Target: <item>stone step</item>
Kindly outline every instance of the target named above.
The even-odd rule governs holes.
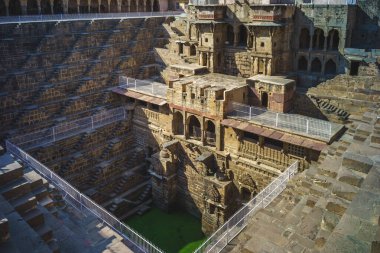
[[[35,190],[40,187],[43,186],[44,182],[41,176],[36,173],[36,172],[32,170],[24,174],[24,178],[26,178],[30,184],[31,190]]]
[[[21,197],[21,196],[26,194],[26,193],[30,192],[30,185],[28,181],[23,178],[21,178],[7,184],[0,189],[0,193],[8,200],[9,200]]]
[[[10,203],[15,209],[18,212],[22,215],[26,213],[29,209],[30,210],[37,206],[37,201],[36,197],[31,194],[27,194],[17,199],[10,201]]]
[[[42,224],[42,225],[35,229],[38,235],[46,242],[48,242],[52,240],[53,238],[53,232],[49,226],[45,224]]]
[[[23,167],[8,154],[5,154],[0,156],[0,187],[5,184],[9,182],[13,181],[21,177],[23,173]]]
[[[27,223],[33,228],[36,228],[40,226],[44,223],[44,218],[43,213],[38,209],[40,208],[34,208],[22,215],[22,216]]]

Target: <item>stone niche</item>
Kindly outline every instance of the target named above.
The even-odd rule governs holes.
[[[269,110],[277,112],[286,112],[290,111],[293,107],[293,99],[296,89],[296,85],[294,80],[288,79],[282,77],[272,76],[257,75],[247,79],[247,83],[250,89],[249,102],[251,105],[263,107]]]

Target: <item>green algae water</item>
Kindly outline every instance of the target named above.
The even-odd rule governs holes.
[[[155,207],[154,207],[142,215],[136,215],[132,216],[125,221],[126,224],[138,232],[167,253],[191,253],[198,247],[199,247],[206,238],[202,232],[201,228],[201,224],[199,220],[186,212],[175,211],[167,213]]]

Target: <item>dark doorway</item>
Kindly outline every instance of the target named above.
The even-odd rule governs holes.
[[[9,2],[9,15],[22,15],[21,5],[19,0],[13,0]]]
[[[336,74],[336,66],[335,62],[331,59],[327,61],[325,67],[325,74]]]
[[[150,0],[146,0],[146,12],[152,12],[152,4]]]
[[[299,48],[302,49],[308,49],[310,46],[310,34],[308,29],[307,28],[303,28],[300,33],[299,42]]]
[[[89,13],[89,8],[87,0],[80,0],[80,4],[79,9],[80,7],[80,13]]]
[[[232,46],[234,43],[234,35],[233,26],[228,24],[227,27],[227,39],[228,45]]]
[[[41,14],[51,14],[51,5],[49,0],[42,0],[41,3]]]
[[[321,61],[317,58],[316,58],[312,61],[311,66],[311,72],[318,73],[320,73],[322,68],[322,66]]]
[[[27,3],[27,14],[30,15],[35,15],[39,14],[38,12],[38,8],[37,1],[35,0],[28,0]]]
[[[0,0],[0,16],[5,16],[7,15],[6,8],[4,1],[5,0]]]
[[[159,0],[154,0],[153,9],[154,12],[159,12],[160,11]]]
[[[360,63],[359,61],[351,61],[350,68],[350,75],[355,76],[359,75],[358,74]]]
[[[268,106],[268,93],[266,92],[262,92],[261,98],[262,106],[267,108]]]
[[[241,189],[241,200],[244,202],[248,202],[251,198],[251,193],[247,188],[243,187]]]
[[[183,44],[181,43],[178,44],[179,48],[179,54],[183,54]]]
[[[175,135],[184,135],[184,128],[183,117],[182,113],[178,112],[175,112],[173,116],[173,131]]]
[[[93,13],[98,13],[99,11],[99,4],[98,0],[91,0],[90,8],[90,12]]]
[[[263,58],[259,58],[258,63],[258,73],[260,74],[264,74],[265,68],[265,62]]]
[[[196,48],[194,44],[190,46],[190,56],[195,56],[196,54]]]
[[[327,44],[329,50],[338,50],[339,44],[339,34],[337,30],[334,29],[329,32]]]
[[[108,13],[109,11],[108,4],[107,0],[101,0],[100,11],[100,13]]]
[[[121,12],[129,12],[129,7],[128,0],[122,0],[121,7]]]
[[[199,140],[201,139],[201,126],[199,120],[193,115],[191,115],[189,121],[189,136],[192,138]]]
[[[315,28],[313,39],[313,49],[318,50],[322,50],[324,48],[324,44],[325,38],[324,33],[322,29],[317,28],[316,30]]]
[[[130,12],[137,12],[137,5],[135,0],[131,0],[130,5]]]
[[[69,0],[68,5],[68,13],[71,14],[76,14],[78,11],[78,7],[77,0]]]
[[[242,46],[247,46],[247,37],[248,37],[247,33],[247,29],[244,25],[240,25],[239,32],[240,37],[239,38],[239,45]]]
[[[117,13],[118,11],[118,6],[117,6],[118,4],[116,0],[111,0],[110,5],[110,13]]]
[[[54,3],[53,8],[54,14],[62,14],[64,13],[63,4],[62,0],[54,0]]]
[[[202,57],[203,55],[202,60],[202,66],[207,66],[208,60],[207,53],[202,53]]]
[[[308,63],[307,59],[303,56],[300,56],[298,62],[298,70],[301,71],[307,71]]]

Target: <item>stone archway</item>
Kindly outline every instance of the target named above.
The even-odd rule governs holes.
[[[299,48],[302,49],[308,49],[310,46],[310,34],[309,29],[306,28],[302,28],[300,33],[299,40]]]
[[[262,92],[261,95],[261,105],[266,108],[268,107],[268,102],[269,98],[268,97],[268,93],[266,92]]]
[[[320,58],[314,58],[311,64],[311,72],[318,73],[320,73],[322,69],[322,65],[320,60],[318,59]]]
[[[160,10],[159,0],[154,0],[153,5],[153,11],[155,12],[159,12]]]
[[[151,0],[146,0],[146,8],[145,6],[146,10],[144,11],[148,12],[152,12],[152,4]]]
[[[19,0],[11,0],[13,1],[9,1],[9,14],[10,16],[14,15],[12,16],[22,15],[22,13],[21,4]]]
[[[200,122],[196,116],[193,115],[189,116],[189,117],[187,121],[189,134],[189,137],[194,139],[199,140],[201,139],[201,126]]]
[[[196,54],[196,47],[193,43],[191,46],[190,44],[190,56],[195,56]]]
[[[301,71],[307,71],[308,66],[308,62],[305,56],[300,56],[298,60],[298,70]]]
[[[118,4],[117,0],[112,0],[110,1],[110,5],[109,12],[112,13],[117,13],[118,11]]]
[[[183,118],[184,120],[182,113],[178,111],[177,111],[173,114],[173,118],[172,125],[173,133],[176,135],[184,135],[184,123]]]
[[[226,38],[227,38],[226,42],[228,42],[228,45],[232,46],[234,43],[234,30],[232,25],[228,24],[227,25],[227,31],[225,32],[227,32],[226,36],[227,34]]]
[[[325,74],[336,74],[336,68],[337,70],[335,62],[331,59],[330,59],[326,62],[325,67]]]
[[[5,16],[7,15],[6,6],[4,0],[0,0],[0,16]]]
[[[339,32],[335,29],[331,29],[333,30],[330,30],[328,35],[327,42],[327,48],[330,50],[338,50],[339,46]]]
[[[314,32],[313,39],[313,46],[312,48],[316,50],[320,50],[324,49],[324,45],[325,39],[324,31],[322,29],[318,28],[316,28]]]
[[[69,0],[68,3],[68,13],[71,14],[76,14],[78,11],[78,5],[77,0]]]
[[[30,15],[35,15],[39,14],[38,6],[37,1],[38,0],[28,0],[27,3],[27,14]]]
[[[215,125],[213,121],[209,120],[207,120],[205,126],[205,130],[206,144],[213,146],[215,146],[216,140]]]
[[[129,0],[122,0],[121,5],[121,12],[129,12]]]
[[[241,175],[238,180],[239,187],[240,197],[242,201],[247,202],[253,197],[257,194],[258,189],[256,183],[248,173],[245,173]]]
[[[247,42],[248,34],[247,29],[244,25],[240,25],[239,30],[239,46],[247,46]]]
[[[88,2],[87,0],[80,0],[80,4],[79,7],[80,13],[89,13],[89,9]]]
[[[130,3],[130,12],[137,12],[137,5],[136,0],[131,0]]]

